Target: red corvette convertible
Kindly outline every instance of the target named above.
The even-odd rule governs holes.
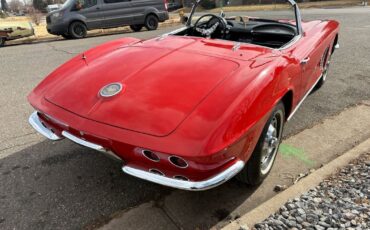
[[[297,4],[292,0],[288,0],[293,17],[289,19],[277,19],[241,16],[227,18],[223,15],[205,14],[196,17],[195,11],[201,0],[194,4],[185,27],[153,39],[143,40],[132,38],[123,38],[100,45],[75,57],[54,71],[31,92],[27,99],[36,110],[29,118],[30,124],[39,132],[51,140],[69,139],[79,144],[105,153],[123,161],[122,170],[127,174],[162,185],[188,190],[205,190],[216,186],[235,176],[241,181],[253,185],[261,183],[271,170],[279,147],[285,122],[290,119],[310,92],[322,86],[326,79],[331,56],[338,44],[339,23],[335,21],[321,20],[302,22]]]

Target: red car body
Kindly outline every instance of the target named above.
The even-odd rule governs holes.
[[[37,128],[41,133],[50,130],[48,138],[56,140],[66,137],[80,144],[113,154],[123,160],[126,172],[144,179],[170,186],[184,189],[199,190],[210,188],[222,183],[241,170],[250,157],[266,122],[273,108],[279,101],[283,101],[286,112],[286,119],[290,118],[303,100],[313,88],[322,75],[323,55],[326,50],[333,51],[338,39],[338,22],[317,20],[302,23],[303,36],[286,49],[276,49],[243,43],[238,50],[233,50],[234,42],[187,36],[167,36],[143,41],[133,38],[124,38],[109,42],[89,50],[75,57],[57,69],[41,82],[28,96],[29,102],[38,112],[32,115],[43,125]],[[105,86],[118,81],[122,86],[122,91],[113,97],[106,98],[99,95],[99,91]],[[173,155],[186,162],[186,167],[178,167],[168,160]],[[230,173],[212,184],[209,180],[225,172]],[[186,186],[177,185],[173,178],[188,180]],[[143,150],[151,151],[157,158],[151,159],[143,155]],[[164,173],[148,179],[148,171]],[[161,183],[162,176],[172,180]],[[199,186],[195,183],[207,181],[206,185]]]

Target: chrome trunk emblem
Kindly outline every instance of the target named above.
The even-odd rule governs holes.
[[[99,92],[100,96],[105,97],[111,97],[118,94],[122,89],[123,88],[121,83],[112,83],[103,87]]]

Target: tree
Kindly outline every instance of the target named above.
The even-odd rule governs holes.
[[[41,12],[33,7],[30,7],[28,11],[28,12],[33,23],[36,23],[34,24],[38,25],[40,24],[42,15]]]
[[[11,0],[9,4],[9,9],[14,12],[19,12],[22,8],[23,7],[22,3],[18,0]]]
[[[33,7],[38,10],[41,11],[42,11],[46,8],[47,4],[42,0],[33,0]]]
[[[8,9],[8,5],[6,0],[1,0],[1,8],[3,11],[7,11]]]

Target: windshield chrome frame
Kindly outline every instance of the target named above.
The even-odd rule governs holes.
[[[196,0],[192,7],[190,14],[186,23],[187,28],[188,27],[192,25],[191,24],[192,18],[194,14],[196,9],[202,0]]]
[[[302,26],[302,20],[300,10],[297,3],[293,0],[285,0],[290,3],[294,9],[295,16],[296,20],[297,34],[293,39],[286,44],[279,48],[272,48],[265,46],[261,46],[263,47],[275,50],[282,51],[292,46],[304,36],[304,32]],[[185,26],[177,29],[168,33],[163,34],[160,38],[166,36],[175,34],[185,30],[191,27],[191,24],[192,18],[198,5],[199,5],[202,0],[196,0],[192,7],[190,14],[186,23]],[[247,44],[252,44],[250,43],[244,43]],[[257,45],[255,46],[259,46],[261,45]],[[245,42],[240,42],[243,43]]]
[[[297,3],[293,0],[287,0],[294,8],[295,16],[296,20],[296,24],[298,35],[301,35],[302,37],[303,33],[302,24],[302,20],[300,10]]]
[[[302,24],[301,20],[301,14],[297,3],[293,0],[286,0],[287,2],[291,4],[294,9],[296,25],[297,29],[298,36],[302,36],[303,34]],[[186,23],[186,26],[189,27],[191,26],[192,18],[196,10],[196,9],[202,0],[196,0],[192,7],[190,14]]]

